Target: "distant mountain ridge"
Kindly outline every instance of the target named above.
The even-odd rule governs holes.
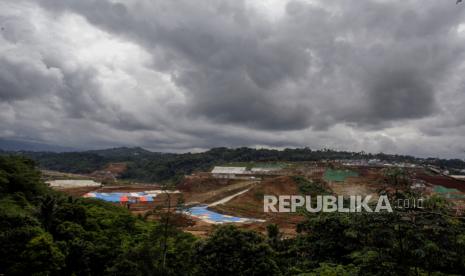
[[[57,145],[53,145],[46,143],[26,140],[12,139],[0,138],[0,151],[23,152],[33,152],[42,153],[49,152],[54,153],[73,152],[77,152],[95,154],[105,157],[125,157],[133,155],[136,156],[138,155],[143,156],[147,155],[158,154],[159,153],[152,152],[141,147],[119,147],[100,149],[94,150],[82,149],[71,147],[61,146]]]
[[[47,152],[64,152],[79,151],[79,149],[70,147],[61,146],[53,145],[45,143],[33,141],[14,139],[0,138],[0,150],[7,151],[24,151]]]
[[[152,152],[141,147],[116,147],[118,148],[113,148],[97,150],[92,150],[84,151],[85,153],[96,154],[104,157],[113,158],[123,157],[134,156],[141,156],[139,157],[148,156],[158,155],[162,153],[160,153]]]
[[[337,151],[328,149],[320,150],[313,150],[309,148],[301,148],[278,150],[271,149],[237,148],[215,148],[199,153],[166,153],[154,152],[138,147],[121,147],[108,149],[71,152],[48,152],[26,151],[12,151],[0,152],[0,154],[8,154],[23,155],[33,159],[43,168],[53,170],[71,173],[88,174],[104,168],[110,163],[123,163],[127,164],[127,169],[120,177],[145,182],[177,181],[185,175],[197,171],[208,171],[214,166],[227,164],[231,162],[274,162],[281,161],[298,162],[305,161],[361,159],[377,159],[389,162],[404,162],[425,165],[433,165],[443,168],[454,168],[458,170],[465,170],[465,161],[458,159],[418,158],[411,156],[379,153],[375,154],[360,152]]]

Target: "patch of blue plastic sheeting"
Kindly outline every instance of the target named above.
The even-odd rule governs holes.
[[[194,217],[196,217],[205,221],[212,223],[236,223],[245,222],[260,221],[258,220],[236,217],[222,214],[208,210],[208,206],[195,206],[197,207],[192,207],[188,209],[187,213]]]
[[[116,192],[108,193],[104,193],[92,192],[91,193],[87,193],[84,197],[100,199],[109,202],[121,202],[123,197],[124,198],[128,198],[128,202],[132,202],[133,203],[137,201],[136,198],[143,199],[143,201],[151,202],[153,201],[153,197],[152,196],[148,196],[143,192],[120,193]]]

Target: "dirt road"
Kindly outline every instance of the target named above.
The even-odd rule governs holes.
[[[212,203],[207,206],[210,207],[218,205],[223,204],[229,201],[237,196],[238,196],[250,190],[250,188],[248,188],[232,195],[226,197],[222,199]]]
[[[212,203],[223,200],[228,197],[237,193],[242,192],[247,189],[249,189],[255,185],[258,181],[241,181],[241,182],[229,185],[205,192],[201,193],[191,192],[184,192],[184,196],[186,200],[186,205],[193,205],[201,203],[205,204]]]

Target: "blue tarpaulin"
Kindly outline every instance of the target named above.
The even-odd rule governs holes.
[[[110,202],[128,202],[132,203],[137,202],[152,202],[153,200],[153,196],[148,196],[143,192],[120,193],[116,192],[110,193],[104,193],[92,192],[84,195],[84,197],[93,198],[94,198]]]
[[[218,223],[251,222],[256,222],[261,220],[236,217],[233,216],[225,215],[208,210],[208,206],[195,206],[197,207],[192,207],[188,209],[187,213],[194,217],[196,217],[210,223]]]

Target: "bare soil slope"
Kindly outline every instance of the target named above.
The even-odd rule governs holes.
[[[126,171],[127,169],[127,164],[122,162],[120,163],[111,163],[107,164],[107,166],[102,170],[108,171],[116,175],[120,175]]]
[[[256,181],[232,180],[225,180],[217,179],[209,177],[200,177],[196,178],[187,178],[181,183],[176,187],[183,193],[186,204],[203,203],[201,204],[211,203],[236,193],[240,191],[248,188],[256,184]]]
[[[265,213],[263,209],[263,201],[264,195],[273,195],[277,196],[282,195],[296,195],[300,194],[297,183],[290,177],[286,176],[283,176],[265,180],[256,185],[247,192],[238,196],[235,198],[224,204],[212,207],[211,209],[221,213],[250,218],[258,218],[267,220],[265,224],[251,225],[250,227],[254,228],[258,227],[264,228],[255,230],[263,231],[266,225],[270,223],[275,223],[279,225],[285,233],[292,235],[295,230],[296,226],[303,218],[300,214],[294,213]]]

